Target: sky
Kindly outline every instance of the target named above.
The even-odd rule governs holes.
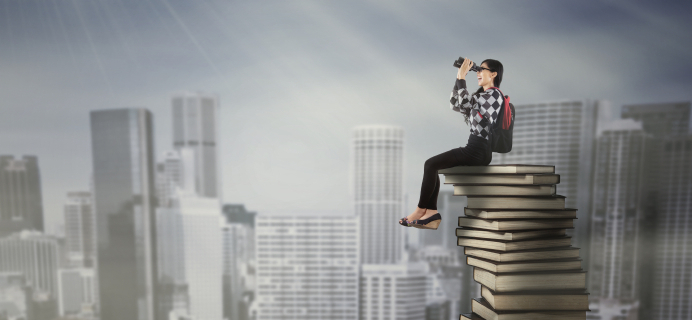
[[[692,4],[676,1],[376,1],[77,0],[0,0],[0,154],[39,156],[45,213],[49,232],[62,218],[66,192],[88,189],[92,166],[89,111],[101,109],[143,107],[154,112],[157,159],[172,148],[171,95],[186,91],[201,91],[219,95],[218,145],[224,203],[244,203],[248,209],[260,212],[351,212],[349,178],[350,141],[353,127],[366,124],[388,124],[402,127],[405,131],[404,188],[412,211],[420,186],[423,162],[431,156],[466,144],[469,131],[461,115],[449,110],[449,98],[456,74],[451,62],[463,55],[477,62],[487,58],[499,59],[506,69],[501,87],[515,105],[558,100],[607,99],[617,112],[622,104],[692,101],[692,31]],[[472,72],[467,78],[471,89],[478,87]]]

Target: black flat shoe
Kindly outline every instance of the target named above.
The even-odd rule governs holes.
[[[407,217],[403,217],[403,218],[399,220],[399,224],[406,227],[410,227],[412,226],[411,223],[408,222]]]
[[[414,227],[422,229],[428,229],[437,230],[441,222],[441,215],[438,213],[435,214],[426,219],[418,220],[416,220],[410,224]]]

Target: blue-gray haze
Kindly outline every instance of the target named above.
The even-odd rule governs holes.
[[[349,211],[348,161],[351,129],[359,124],[380,123],[401,125],[406,132],[405,167],[409,207],[415,203],[425,158],[464,144],[469,132],[460,115],[450,112],[448,101],[456,71],[450,63],[461,54],[479,62],[488,57],[505,63],[503,90],[517,104],[563,99],[610,99],[614,105],[691,100],[692,9],[690,3],[679,1],[265,1],[177,0],[0,0],[0,143],[2,154],[37,154],[41,170],[47,230],[62,218],[62,205],[67,191],[88,189],[91,170],[89,110],[142,106],[154,112],[157,156],[172,147],[170,95],[193,89],[219,94],[219,146],[224,202],[241,202],[256,211]],[[476,88],[473,72],[468,76],[470,87]]]

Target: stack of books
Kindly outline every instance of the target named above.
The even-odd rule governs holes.
[[[576,217],[576,209],[565,208],[565,197],[555,193],[560,179],[553,166],[523,165],[501,165],[497,166],[463,166],[440,170],[445,176],[445,184],[454,184],[454,195],[469,197],[463,216],[458,218],[457,244],[464,247],[467,264],[474,267],[473,279],[482,285],[481,297],[472,301],[472,314],[461,314],[460,319],[522,320],[553,319],[585,319],[588,308],[588,294],[586,290],[586,272],[582,270],[579,248],[571,247],[571,238],[566,235],[566,230],[574,227],[573,221]]]

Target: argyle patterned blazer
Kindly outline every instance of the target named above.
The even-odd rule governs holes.
[[[470,95],[466,87],[466,81],[462,79],[457,79],[452,92],[450,100],[452,110],[459,112],[465,115],[466,121],[471,127],[470,133],[487,140],[489,135],[490,125],[496,122],[500,110],[503,105],[504,99],[500,91],[492,88],[477,94]]]

